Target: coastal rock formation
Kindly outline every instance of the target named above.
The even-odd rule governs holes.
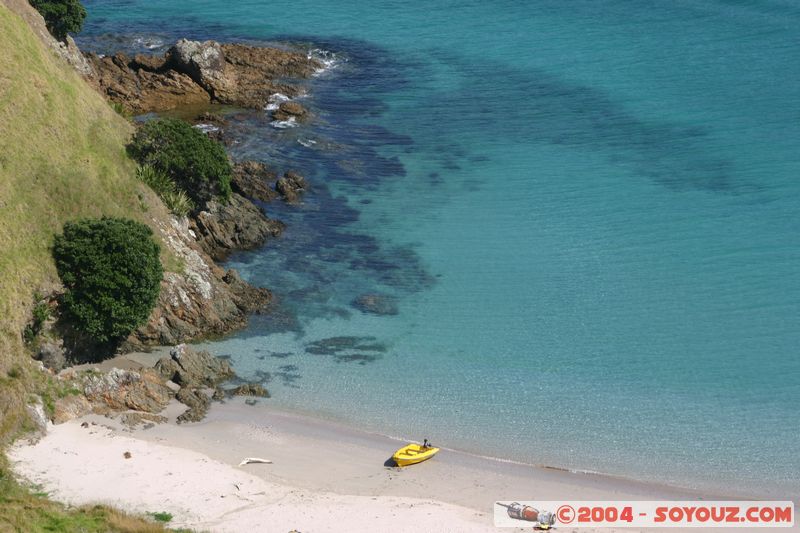
[[[304,53],[274,48],[257,47],[238,44],[222,44],[221,48],[226,60],[225,75],[234,82],[228,85],[230,91],[226,93],[218,89],[214,98],[223,103],[261,109],[265,107],[271,95],[279,92],[291,96],[297,96],[300,92],[298,87],[284,83],[278,83],[268,80],[280,80],[308,78],[323,65]]]
[[[205,351],[196,351],[183,344],[173,347],[170,353],[170,357],[161,358],[155,365],[155,369],[163,379],[172,381],[182,387],[213,387],[223,381],[234,377],[234,373],[228,362],[217,358]]]
[[[234,191],[246,197],[265,202],[269,202],[278,197],[278,193],[271,188],[268,184],[277,179],[277,173],[268,167],[263,163],[255,161],[245,161],[234,165],[233,170],[231,185]]]
[[[298,203],[300,195],[306,188],[306,181],[304,177],[293,171],[288,171],[276,182],[275,187],[276,191],[281,195],[286,202],[291,203]]]
[[[219,94],[226,93],[230,90],[228,86],[234,82],[225,72],[226,68],[225,58],[220,44],[214,41],[199,42],[181,39],[167,51],[166,57],[167,61],[174,70],[188,74],[193,80],[207,91],[212,98]]]
[[[293,119],[300,121],[308,118],[309,114],[308,110],[298,103],[293,101],[287,101],[280,103],[278,109],[273,112],[273,118],[276,120],[283,121]]]
[[[144,423],[146,427],[156,424],[167,422],[167,417],[155,414],[138,412],[130,412],[121,414],[120,421],[125,425],[132,428]]]
[[[196,389],[185,387],[180,390],[176,395],[176,399],[188,407],[186,411],[177,417],[177,423],[190,422],[196,422],[202,420],[205,416],[211,404],[211,400],[208,395],[201,391]]]
[[[263,397],[268,398],[270,397],[269,392],[262,385],[255,383],[246,383],[238,386],[230,391],[231,395],[238,396]]]
[[[135,351],[151,345],[174,345],[193,339],[222,334],[241,328],[246,324],[248,314],[263,311],[272,298],[268,290],[254,287],[244,281],[232,270],[226,271],[215,264],[196,241],[187,221],[171,218],[168,224],[158,219],[154,221],[162,240],[182,263],[183,272],[169,272],[165,274],[157,304],[147,323],[135,331],[122,345],[122,351]]]
[[[152,369],[143,369],[139,372],[115,368],[107,373],[90,377],[85,385],[84,392],[88,401],[94,404],[102,404],[113,410],[122,410],[127,409],[152,413],[161,412],[167,405],[172,395],[170,390],[163,382],[159,374]]]
[[[380,315],[397,315],[399,311],[397,305],[396,300],[391,296],[379,294],[366,294],[358,297],[354,300],[351,305],[362,312]]]
[[[91,53],[86,54],[87,64],[92,68],[89,77],[103,94],[132,112],[139,113],[172,109],[178,106],[214,102],[252,108],[264,108],[271,95],[278,92],[292,96],[299,94],[299,90],[295,85],[273,81],[279,79],[306,78],[321,66],[316,60],[300,52],[235,44],[221,44],[214,41],[199,42],[181,39],[161,57],[138,54],[132,59],[121,52],[106,58]]]
[[[260,208],[239,194],[233,193],[227,203],[221,203],[213,200],[207,203],[205,210],[197,214],[190,222],[190,226],[203,250],[214,260],[224,260],[231,251],[252,249],[263,245],[269,237],[276,237],[280,235],[285,226],[282,222],[270,219],[265,216]]]
[[[137,114],[152,111],[163,111],[186,105],[208,104],[211,100],[209,94],[186,74],[171,69],[164,72],[149,70],[154,65],[143,55],[138,55],[136,60],[132,60],[122,52],[111,56],[101,57],[91,53],[86,56],[96,73],[92,80],[110,100],[123,106],[129,111]],[[143,68],[143,64],[149,65]]]

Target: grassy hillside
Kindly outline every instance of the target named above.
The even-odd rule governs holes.
[[[40,17],[21,0],[0,0],[0,251],[0,432],[0,447],[26,428],[25,405],[32,395],[46,387],[46,377],[34,369],[20,336],[32,308],[34,293],[58,281],[50,250],[54,236],[68,219],[106,214],[134,218],[149,224],[168,215],[162,203],[135,178],[135,165],[126,157],[125,148],[133,127],[115,112],[71,68],[42,43],[26,21],[6,6],[11,6],[33,24],[42,26]],[[13,481],[0,452],[0,531],[162,531],[161,526],[102,507],[69,511],[40,495],[33,494]]]
[[[53,54],[36,36],[29,25],[0,1],[0,156],[0,265],[0,406],[6,414],[0,422],[0,441],[14,423],[13,410],[7,412],[11,396],[19,397],[20,380],[13,377],[28,373],[21,335],[32,305],[34,292],[58,281],[50,250],[55,232],[60,232],[65,221],[85,216],[114,215],[138,219],[147,223],[166,216],[166,210],[152,193],[136,179],[134,165],[124,151],[133,127],[113,111],[103,98],[88,86],[71,67]],[[36,16],[30,7],[23,4],[27,20]]]

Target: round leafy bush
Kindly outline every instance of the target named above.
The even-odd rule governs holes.
[[[44,18],[47,28],[53,36],[62,41],[66,39],[68,33],[80,33],[84,20],[87,14],[85,9],[79,0],[31,0],[31,4]]]
[[[159,257],[159,247],[152,237],[152,231],[145,225],[129,219],[104,217],[100,219],[83,219],[65,224],[63,234],[56,237],[53,252],[58,273],[67,291],[63,300],[67,311],[75,320],[76,328],[86,333],[98,342],[112,341],[126,336],[146,321],[157,300],[163,272]]]
[[[174,119],[160,119],[147,122],[139,128],[128,148],[130,155],[143,165],[148,165],[172,178],[180,190],[186,192],[199,208],[216,195],[226,201],[231,195],[231,166],[223,147],[203,133],[182,120]]]

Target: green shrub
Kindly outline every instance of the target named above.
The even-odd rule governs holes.
[[[187,215],[194,210],[195,206],[191,199],[183,190],[179,190],[176,184],[165,172],[158,170],[150,165],[143,165],[137,171],[137,177],[151,188],[158,195],[173,214],[181,217]]]
[[[53,36],[62,41],[66,39],[68,33],[79,33],[87,14],[85,9],[79,0],[31,0],[30,3],[43,17],[46,23],[48,29]]]
[[[173,514],[166,512],[155,512],[153,513],[149,513],[156,521],[165,523],[170,522],[173,518]]]
[[[53,253],[59,275],[66,289],[64,297],[65,310],[74,318],[76,327],[99,342],[113,341],[124,337],[146,321],[157,300],[163,272],[159,257],[159,246],[152,238],[152,231],[141,223],[126,219],[105,217],[101,219],[84,219],[66,224],[62,235],[56,237]]]
[[[220,144],[210,139],[203,133],[182,120],[174,119],[160,119],[147,122],[139,128],[128,148],[130,155],[143,165],[148,165],[166,174],[173,180],[180,190],[184,191],[197,205],[202,206],[216,195],[226,201],[231,195],[231,166],[224,149]]]
[[[34,307],[32,314],[35,326],[39,328],[47,321],[50,316],[50,309],[46,302],[38,302]]]
[[[25,328],[23,332],[23,338],[26,343],[30,344],[34,341],[41,331],[44,324],[50,317],[51,314],[50,309],[47,303],[43,301],[38,301],[34,306],[32,313],[32,320]],[[36,300],[41,300],[37,296]]]

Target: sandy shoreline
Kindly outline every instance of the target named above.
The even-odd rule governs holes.
[[[54,427],[37,445],[17,444],[9,454],[17,473],[57,499],[75,505],[102,502],[140,513],[167,511],[175,516],[171,525],[209,531],[432,531],[515,531],[492,527],[493,501],[502,499],[577,500],[673,500],[728,499],[737,495],[708,494],[605,476],[573,473],[494,460],[445,449],[436,458],[422,465],[405,469],[390,468],[384,464],[400,442],[380,435],[357,431],[334,423],[275,410],[267,403],[254,407],[235,400],[213,407],[204,422],[188,425],[165,424],[131,431],[104,417],[91,416]],[[274,464],[237,466],[245,456],[271,459]],[[173,419],[183,408],[175,404],[167,410]]]

